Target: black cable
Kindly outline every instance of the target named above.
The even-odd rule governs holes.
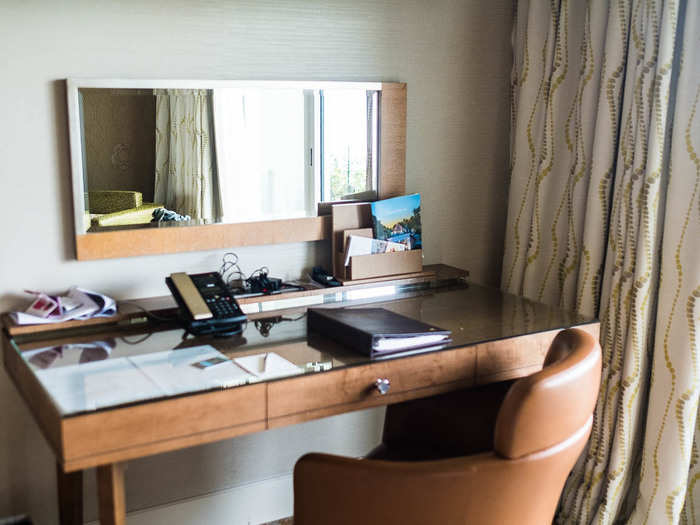
[[[129,345],[135,345],[139,344],[143,342],[152,336],[153,334],[151,331],[140,338],[134,341],[131,341],[127,340],[126,336],[120,336],[119,339],[123,341],[125,343]]]
[[[269,288],[268,276],[270,272],[269,267],[265,265],[256,269],[247,275],[242,271],[239,265],[239,258],[235,252],[226,252],[223,256],[221,265],[219,272],[226,285],[232,289],[232,282],[237,280],[241,281],[241,288],[243,292],[248,291],[256,285],[258,280],[263,288]]]
[[[268,337],[272,328],[276,325],[283,322],[292,322],[297,321],[301,319],[307,315],[306,312],[294,318],[290,318],[282,316],[278,316],[270,318],[259,319],[254,321],[254,324],[256,328],[263,337]]]
[[[226,252],[222,259],[222,264],[219,271],[225,283],[229,286],[234,279],[234,275],[238,279],[243,281],[246,280],[246,276],[238,264],[239,258],[234,252]]]
[[[141,310],[145,313],[147,317],[156,321],[163,322],[169,322],[174,320],[174,318],[167,318],[156,315],[139,304],[135,302],[131,301],[118,301],[118,305],[124,304],[131,305]]]
[[[266,266],[261,266],[261,267],[253,271],[248,278],[248,280],[249,280],[257,276],[267,276],[269,273],[269,268]]]
[[[182,336],[182,341],[187,340],[190,335],[194,337],[210,336],[217,337],[228,337],[239,336],[243,334],[247,327],[248,321],[244,320],[237,323],[232,323],[232,326],[238,323],[238,330],[230,330],[227,326],[227,328],[220,327],[209,330],[199,331],[198,330],[192,331],[187,326],[183,326],[184,332]]]
[[[302,314],[295,318],[292,318],[282,317],[281,321],[297,321],[303,318],[307,315],[307,312],[302,313]]]

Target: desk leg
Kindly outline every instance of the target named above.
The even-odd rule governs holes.
[[[125,463],[115,463],[97,467],[98,498],[99,502],[99,516],[101,525],[126,525],[126,509],[124,479]]]
[[[83,475],[82,471],[78,471],[69,473],[65,473],[60,463],[56,463],[59,512],[59,520],[61,525],[78,525],[83,523]]]

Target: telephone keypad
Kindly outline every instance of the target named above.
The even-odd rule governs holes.
[[[205,298],[205,301],[214,315],[215,318],[228,318],[236,315],[240,315],[240,310],[232,306],[232,298],[229,296],[225,296],[213,295]]]

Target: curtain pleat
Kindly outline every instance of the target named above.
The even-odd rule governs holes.
[[[670,144],[670,160],[668,168],[668,184],[663,221],[663,239],[661,245],[661,266],[649,398],[639,481],[639,492],[631,522],[637,523],[700,523],[700,494],[697,489],[698,471],[698,399],[700,376],[698,332],[700,328],[700,158],[700,117],[698,113],[700,101],[700,5],[695,0],[669,6],[665,13],[670,19],[662,22],[660,59],[664,57],[664,73],[671,65],[672,34],[682,32],[683,38],[677,47],[680,52],[678,86],[675,96],[675,113]],[[665,92],[661,91],[658,101],[663,104]],[[666,76],[656,82],[667,82]]]
[[[603,375],[591,438],[564,488],[557,518],[558,523],[610,523],[630,518],[635,523],[694,523],[700,510],[695,503],[698,472],[697,420],[698,400],[697,330],[700,323],[700,209],[697,154],[700,131],[695,115],[700,51],[697,2],[687,2],[622,0],[579,2],[562,0],[557,2],[518,2],[513,34],[511,180],[502,282],[503,290],[600,317]]]
[[[194,219],[212,222],[218,219],[218,198],[214,176],[214,168],[211,135],[211,98],[208,90],[156,90],[156,150],[155,201],[180,214],[189,216]]]

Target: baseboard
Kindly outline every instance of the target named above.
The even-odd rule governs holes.
[[[168,504],[127,513],[127,525],[184,525],[205,523],[209,525],[255,525],[291,516],[293,511],[292,473],[285,475],[234,487],[202,496],[194,497]],[[99,521],[92,521],[87,525],[99,525]]]

